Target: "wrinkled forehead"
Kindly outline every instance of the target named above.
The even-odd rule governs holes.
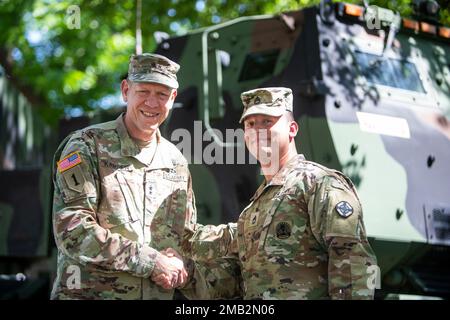
[[[152,90],[165,91],[169,92],[176,91],[176,89],[168,87],[168,86],[161,84],[157,83],[145,82],[136,82],[129,80],[127,80],[130,86],[137,90],[143,89]]]

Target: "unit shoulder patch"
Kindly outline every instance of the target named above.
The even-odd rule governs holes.
[[[72,169],[68,171],[63,173],[62,176],[63,176],[68,188],[73,191],[80,193],[84,190],[85,182],[86,184],[86,179],[81,168],[82,167],[78,167],[74,166],[76,167],[72,167]]]
[[[340,201],[335,207],[336,210],[340,216],[346,218],[350,216],[353,212],[354,211],[352,206],[346,201]]]

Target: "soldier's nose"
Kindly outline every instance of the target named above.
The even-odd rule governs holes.
[[[154,94],[150,94],[145,98],[144,103],[145,105],[151,107],[157,107],[158,105],[157,99]]]

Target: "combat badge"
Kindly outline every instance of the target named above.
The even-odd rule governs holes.
[[[259,211],[258,210],[256,211],[251,214],[250,221],[250,226],[252,227],[256,225],[259,214]]]
[[[285,222],[279,222],[276,226],[276,234],[277,238],[282,239],[288,239],[291,234],[291,227],[289,223]]]
[[[346,218],[350,216],[353,212],[353,209],[351,205],[346,201],[342,201],[338,203],[335,208],[338,213],[341,217]]]

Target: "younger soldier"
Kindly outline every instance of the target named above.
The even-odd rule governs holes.
[[[341,173],[305,159],[303,155],[297,153],[294,139],[299,127],[293,117],[292,91],[287,88],[261,88],[245,92],[241,96],[244,108],[240,122],[244,123],[246,145],[250,152],[260,163],[265,180],[257,190],[250,203],[241,213],[237,223],[217,226],[199,226],[190,240],[192,257],[196,260],[206,260],[219,256],[229,256],[239,260],[241,264],[245,299],[372,299],[374,292],[369,283],[370,267],[377,262],[366,236],[361,205],[352,182]]]

